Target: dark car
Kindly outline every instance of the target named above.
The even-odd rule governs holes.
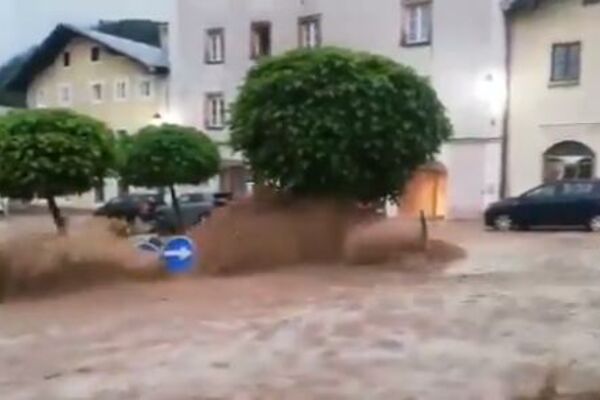
[[[184,229],[201,223],[210,216],[211,212],[216,208],[226,206],[231,199],[231,194],[227,193],[191,193],[185,194],[178,197],[181,212],[183,227]],[[156,209],[154,221],[155,230],[160,233],[171,233],[177,231],[177,220],[175,212],[171,205],[164,205]]]
[[[539,226],[553,226],[557,227],[568,226],[578,226],[585,227],[594,232],[600,232],[600,181],[592,180],[574,180],[545,184],[531,190],[516,198],[510,198],[493,204],[485,211],[485,224],[498,230],[523,229]]]
[[[127,195],[119,196],[112,199],[95,211],[94,215],[110,218],[123,219],[133,224],[137,217],[144,221],[153,220],[155,211],[158,207],[164,204],[163,196],[156,194],[129,194]]]

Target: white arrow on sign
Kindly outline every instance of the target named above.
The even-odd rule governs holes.
[[[193,253],[188,248],[184,247],[180,247],[179,249],[169,250],[165,251],[164,254],[165,257],[170,258],[175,257],[182,261],[192,256]]]

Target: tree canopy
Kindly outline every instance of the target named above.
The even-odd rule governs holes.
[[[329,195],[367,201],[397,197],[415,169],[434,158],[444,141],[450,138],[452,130],[443,105],[426,79],[419,76],[410,68],[383,57],[333,48],[294,51],[259,62],[250,72],[232,109],[232,144],[235,150],[241,151],[249,163],[257,179],[282,190],[305,195]]]
[[[127,184],[144,187],[166,187],[178,184],[200,184],[211,178],[219,171],[220,159],[218,148],[209,137],[194,128],[166,124],[161,126],[149,126],[143,129],[137,134],[128,139],[126,154],[122,169],[122,176]]]
[[[16,198],[42,198],[54,203],[54,197],[86,192],[100,182],[112,166],[114,160],[112,135],[104,124],[92,118],[65,110],[30,110],[11,113],[0,119],[0,195]]]

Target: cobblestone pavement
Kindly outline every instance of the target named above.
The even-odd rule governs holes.
[[[560,391],[572,392],[600,387],[600,236],[579,232],[489,234],[473,223],[434,226],[434,236],[449,238],[464,246],[470,255],[437,275],[408,275],[386,270],[308,267],[287,271],[232,278],[184,280],[142,285],[119,285],[48,299],[0,305],[0,399],[169,399],[358,399],[385,399],[496,400],[536,391],[550,370],[558,371]]]

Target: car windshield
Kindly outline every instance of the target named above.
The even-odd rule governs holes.
[[[545,185],[525,193],[522,197],[529,198],[542,198],[551,197],[555,195],[556,191],[556,186],[554,185]]]
[[[193,194],[185,194],[181,196],[180,196],[179,200],[183,203],[196,202],[203,202],[208,201],[208,195],[199,193],[195,193]]]

